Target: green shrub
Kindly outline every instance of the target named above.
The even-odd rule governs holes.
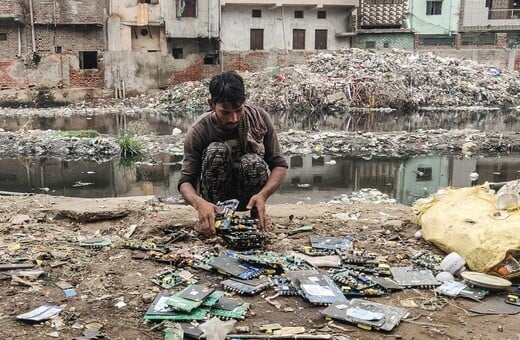
[[[117,137],[116,141],[120,147],[121,151],[121,157],[126,158],[135,158],[143,154],[143,145],[137,138],[126,135],[124,135]]]

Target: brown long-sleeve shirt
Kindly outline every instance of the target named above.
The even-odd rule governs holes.
[[[238,161],[242,155],[240,149],[238,139],[238,129],[228,133],[223,133],[216,129],[213,124],[211,118],[212,112],[206,112],[199,117],[191,126],[186,133],[184,144],[184,155],[180,178],[178,184],[178,188],[185,182],[190,182],[195,189],[200,178],[203,151],[213,142],[224,142],[231,148],[234,161]],[[254,150],[263,157],[270,169],[277,167],[282,167],[289,168],[285,159],[271,119],[267,112],[261,108],[255,107],[263,120],[267,129],[263,136],[257,136],[254,140],[248,139],[248,143],[247,150]]]

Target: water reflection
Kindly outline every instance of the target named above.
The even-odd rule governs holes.
[[[480,110],[473,111],[420,111],[405,115],[398,112],[366,112],[329,116],[314,117],[316,121],[309,122],[300,116],[287,117],[283,116],[273,117],[276,125],[284,130],[288,128],[301,129],[313,128],[352,131],[414,131],[420,129],[458,129],[469,128],[490,131],[520,131],[520,113],[516,111]],[[66,116],[31,116],[17,115],[0,117],[0,126],[7,131],[16,131],[21,128],[62,130],[63,131],[92,129],[104,134],[117,134],[122,125],[137,121],[147,125],[147,129],[159,135],[170,135],[175,127],[185,131],[200,113],[194,111],[180,114],[164,110],[149,110],[141,112],[108,112],[104,113]]]
[[[365,188],[375,188],[405,204],[411,205],[417,198],[425,197],[444,186],[463,187],[472,185],[469,176],[473,170],[480,174],[478,182],[500,182],[520,178],[520,155],[503,157],[481,158],[461,158],[449,156],[435,156],[413,157],[405,159],[335,159],[330,156],[317,158],[297,156],[287,158],[290,165],[288,175],[279,191],[271,197],[270,203],[295,203],[301,201],[308,203],[324,202],[342,194],[346,194]],[[63,160],[59,158],[34,158],[0,159],[0,190],[10,192],[40,193],[87,198],[150,195],[178,197],[176,185],[180,174],[180,157],[162,153],[153,162],[129,166],[120,166],[117,160],[102,163],[86,160]]]

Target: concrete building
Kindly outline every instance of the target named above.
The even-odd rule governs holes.
[[[337,50],[350,46],[350,39],[356,28],[356,16],[357,0],[334,0],[316,1],[300,0],[268,2],[241,0],[222,0],[222,25],[221,32],[222,50],[227,52],[234,51],[262,50],[269,51],[286,51],[293,50],[304,51]],[[240,31],[244,34],[236,34]]]

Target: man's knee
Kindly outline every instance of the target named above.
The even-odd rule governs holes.
[[[220,165],[225,162],[228,162],[228,158],[230,157],[230,151],[228,147],[225,143],[219,142],[213,142],[206,148],[203,154],[203,162],[209,166]]]
[[[256,184],[259,184],[256,182],[265,182],[267,179],[269,170],[268,166],[264,160],[258,154],[249,153],[241,157],[241,164],[240,166],[241,170],[242,178],[247,181],[251,181]]]

